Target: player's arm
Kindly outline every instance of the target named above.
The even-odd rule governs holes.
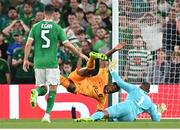
[[[58,32],[59,30],[59,39],[63,44],[63,45],[71,51],[76,54],[81,58],[86,59],[84,60],[88,60],[88,57],[87,56],[83,54],[71,44],[67,38],[67,37],[63,29],[59,26],[57,27],[59,27]]]
[[[157,107],[154,103],[148,111],[149,115],[150,114],[152,121],[160,121],[161,115],[159,112],[158,114]]]
[[[126,44],[125,42],[122,42],[118,44],[113,48],[107,52],[106,53],[105,55],[108,57],[109,57],[115,52],[123,48]]]
[[[88,60],[88,57],[87,56],[83,54],[78,50],[68,41],[64,44],[64,46],[74,53],[78,55],[79,57],[84,59],[87,60]]]
[[[29,69],[30,61],[29,63],[28,58],[30,54],[31,48],[33,43],[33,39],[32,38],[28,38],[27,42],[26,43],[24,52],[25,52],[24,58],[23,69],[23,70],[27,72],[27,69]]]
[[[136,89],[136,86],[132,84],[126,82],[119,76],[115,70],[110,70],[110,73],[113,79],[114,79],[118,86],[119,87],[123,89],[128,92],[132,91],[135,87]]]

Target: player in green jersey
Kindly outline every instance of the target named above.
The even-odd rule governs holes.
[[[58,42],[60,42],[67,48],[78,55],[80,57],[87,60],[89,58],[88,57],[81,53],[68,41],[65,33],[61,27],[57,24],[52,21],[53,17],[54,9],[52,5],[47,5],[45,8],[45,19],[35,24],[30,31],[27,42],[25,48],[25,54],[23,68],[26,72],[29,67],[29,63],[28,58],[32,44],[34,44],[34,61],[35,75],[37,88],[31,90],[31,94],[30,101],[32,108],[36,107],[37,97],[37,96],[41,96],[45,95],[47,91],[49,85],[49,91],[46,111],[42,121],[50,122],[50,111],[51,113],[53,107],[56,94],[57,85],[59,82],[59,76],[60,74],[58,66],[57,51],[57,46]]]

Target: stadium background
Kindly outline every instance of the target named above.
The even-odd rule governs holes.
[[[132,48],[132,41],[138,33],[139,26],[137,24],[141,23],[141,21],[135,21],[147,15],[151,17],[158,16],[162,16],[158,19],[155,19],[153,22],[163,24],[164,26],[164,30],[157,34],[152,31],[141,34],[144,40],[147,44],[147,48],[153,55],[151,61],[155,61],[156,49],[163,48],[168,58],[169,66],[164,66],[170,68],[169,72],[173,71],[173,72],[166,76],[166,82],[156,82],[150,81],[155,87],[150,95],[155,103],[163,102],[167,103],[168,109],[163,118],[179,118],[180,114],[179,107],[180,109],[179,84],[180,83],[179,68],[180,60],[177,60],[177,64],[174,68],[176,72],[171,69],[171,53],[174,51],[179,51],[178,46],[176,50],[170,41],[176,41],[175,45],[179,46],[179,33],[177,33],[180,28],[176,23],[175,34],[167,31],[168,27],[164,25],[168,21],[169,16],[168,11],[175,8],[176,19],[178,24],[179,18],[179,7],[180,2],[171,0],[166,1],[166,8],[162,11],[157,5],[162,4],[158,1],[153,0],[145,1],[137,0],[127,1],[123,0],[117,1],[113,1],[117,4],[113,4],[110,0],[105,3],[99,3],[99,1],[89,1],[89,7],[82,10],[82,9],[73,10],[72,7],[75,8],[72,3],[70,4],[65,4],[66,1],[51,0],[52,4],[54,4],[62,16],[60,21],[58,21],[61,26],[65,28],[69,39],[76,47],[80,48],[84,47],[84,53],[87,53],[92,49],[99,52],[104,52],[116,44],[120,41],[128,42],[128,46],[120,52],[113,55],[118,61],[117,71],[124,76],[126,71],[125,68],[128,51]],[[41,19],[43,4],[38,1],[30,1],[30,5],[28,1],[24,1],[29,6],[33,5],[32,16],[26,17],[23,10],[25,5],[22,1],[17,1],[13,2],[6,0],[1,0],[1,7],[3,2],[3,7],[0,19],[1,21],[1,31],[0,35],[2,35],[0,48],[1,58],[7,61],[11,70],[11,85],[0,85],[0,107],[0,119],[38,118],[42,118],[44,105],[35,109],[31,109],[28,101],[29,99],[30,89],[35,86],[30,84],[34,83],[33,72],[27,75],[22,72],[21,73],[22,61],[19,61],[18,65],[12,61],[17,61],[23,57],[18,57],[18,50],[23,48],[28,33],[27,28],[21,25],[17,27],[13,25],[14,29],[10,28],[8,31],[6,27],[11,27],[12,21],[15,19],[22,20],[26,26],[30,29],[33,23],[34,23]],[[57,118],[71,118],[71,110],[72,106],[75,106],[77,111],[77,116],[87,116],[95,111],[96,101],[87,97],[79,96],[67,93],[61,88],[62,93],[57,96],[56,102],[58,107],[52,113],[52,117]],[[67,63],[71,60],[72,68],[71,72],[75,68],[78,57],[75,56],[65,50],[60,46],[58,56],[61,70],[63,75],[67,76],[69,72],[66,73],[63,69],[62,63]],[[124,99],[125,94],[117,93],[110,96],[107,105],[110,105]],[[70,11],[73,11],[87,14],[86,19],[80,19],[68,22],[67,16],[70,15],[70,20],[79,18],[81,14],[71,15]],[[12,16],[8,17],[8,10],[12,5],[18,9],[18,17]],[[13,37],[18,36],[20,37],[20,44],[12,50],[7,46],[13,44]],[[121,15],[126,16],[127,20],[124,25],[118,25],[121,24]],[[107,7],[107,13],[101,13],[100,4],[102,8]],[[80,107],[72,103],[77,102],[82,103]],[[142,26],[140,33],[142,33],[142,29],[147,29],[147,26]],[[151,21],[146,20],[143,24],[147,24],[152,22]],[[63,103],[66,102],[62,107],[57,103]],[[141,115],[145,119],[148,115]],[[121,28],[121,26],[125,26],[130,28]],[[70,0],[73,2],[77,3],[76,0]],[[81,1],[77,2],[80,7]],[[5,72],[9,73],[7,67]],[[39,102],[44,101],[42,97]],[[160,75],[155,78],[161,78],[161,75]],[[139,81],[135,81],[136,84],[139,84]],[[2,74],[1,81],[4,78]],[[69,102],[71,105],[66,106]],[[65,10],[61,10],[63,6]],[[113,13],[111,12],[121,12],[119,13]],[[91,45],[86,41],[90,41]],[[0,71],[3,73],[5,69]],[[86,114],[80,114],[80,112],[85,113]],[[176,81],[170,79],[177,79]],[[10,8],[10,9],[14,10],[14,8]],[[129,8],[132,8],[131,12]],[[120,98],[120,94],[121,94],[122,98]],[[180,57],[176,56],[177,59]],[[144,80],[145,75],[142,79]],[[158,41],[160,35],[161,37]],[[39,7],[39,14],[38,12]]]

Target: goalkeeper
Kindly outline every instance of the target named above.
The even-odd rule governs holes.
[[[141,87],[136,87],[135,85],[124,82],[118,74],[113,70],[111,69],[113,68],[109,62],[109,67],[111,75],[115,81],[111,86],[114,88],[121,88],[125,90],[128,94],[128,95],[125,101],[114,105],[107,108],[103,111],[94,113],[90,118],[84,118],[75,120],[78,121],[97,121],[103,119],[116,119],[119,121],[134,121],[138,115],[144,112],[148,113],[151,117],[152,121],[160,121],[161,115],[166,109],[167,109],[165,104],[163,103],[159,106],[157,106],[153,103],[148,95],[148,93],[150,90],[150,84],[146,82],[143,83],[139,86]]]
[[[75,71],[73,71],[66,79],[64,76],[60,76],[60,84],[65,87],[68,91],[75,94],[79,94],[94,98],[95,99],[98,101],[97,110],[97,111],[101,111],[105,108],[104,107],[106,100],[106,95],[112,92],[120,90],[118,88],[114,88],[117,90],[113,90],[113,88],[106,86],[108,83],[108,64],[107,57],[111,56],[113,53],[119,50],[124,47],[125,43],[119,43],[112,49],[105,54],[95,53],[89,53],[90,57],[87,63],[87,66],[82,68],[77,67]],[[102,59],[100,62],[100,68],[98,74],[94,76],[90,76],[92,75],[95,68],[95,59],[93,58],[98,58]]]

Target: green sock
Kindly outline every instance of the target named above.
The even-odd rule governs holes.
[[[47,104],[46,113],[50,113],[54,105],[55,95],[56,97],[56,91],[49,91],[49,96],[48,97]]]
[[[41,87],[37,87],[36,89],[38,93],[38,96],[44,96],[46,94],[47,90],[46,90]]]

